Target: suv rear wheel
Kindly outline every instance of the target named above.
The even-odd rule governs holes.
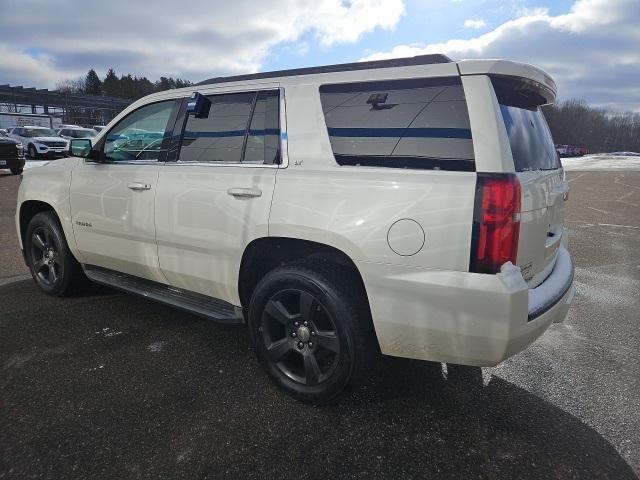
[[[80,286],[85,278],[80,265],[69,250],[64,234],[56,216],[51,212],[42,212],[35,215],[28,224],[26,231],[24,245],[27,262],[34,280],[40,289],[51,296],[63,296],[75,292]]]
[[[313,262],[300,262],[273,270],[260,281],[253,294],[249,309],[249,327],[260,363],[278,386],[292,396],[307,403],[320,404],[331,402],[351,386],[359,382],[373,366],[377,349],[373,338],[368,305],[357,279],[341,267]]]

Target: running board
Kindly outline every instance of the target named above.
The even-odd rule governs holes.
[[[222,300],[192,292],[134,276],[91,265],[83,265],[86,276],[93,282],[127,292],[183,310],[215,321],[227,325],[237,325],[244,324],[242,309]]]

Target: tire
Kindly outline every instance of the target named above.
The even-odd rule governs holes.
[[[26,260],[34,280],[38,287],[47,294],[53,296],[65,296],[79,291],[81,286],[87,281],[80,265],[70,251],[60,224],[54,213],[49,211],[36,214],[29,223],[26,230],[24,244]]]
[[[19,175],[23,173],[23,168],[11,168],[10,170],[13,175]]]
[[[334,401],[351,387],[359,383],[375,368],[378,349],[371,321],[368,303],[359,278],[346,268],[320,262],[305,261],[280,267],[267,274],[255,288],[249,305],[248,324],[250,335],[254,343],[258,360],[277,386],[293,397],[306,403],[319,405]]]
[[[34,145],[30,144],[28,147],[27,152],[29,157],[34,160],[37,159],[38,153],[37,155],[37,151]]]

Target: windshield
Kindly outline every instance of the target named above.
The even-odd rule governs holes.
[[[75,138],[91,138],[95,137],[96,133],[95,131],[91,130],[73,130],[70,135],[74,137]]]
[[[555,148],[552,137],[543,114],[539,108],[533,110],[500,104],[501,111],[508,135],[516,171],[550,170],[560,168],[559,157]]]
[[[31,138],[34,137],[52,137],[57,136],[54,130],[46,128],[25,128],[23,136]]]

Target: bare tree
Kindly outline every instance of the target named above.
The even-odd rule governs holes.
[[[565,144],[588,147],[591,152],[597,153],[601,152],[628,151],[640,152],[640,114],[632,112],[614,112],[588,106],[583,100],[572,99],[556,105],[542,108],[546,117],[554,139],[557,144]]]

